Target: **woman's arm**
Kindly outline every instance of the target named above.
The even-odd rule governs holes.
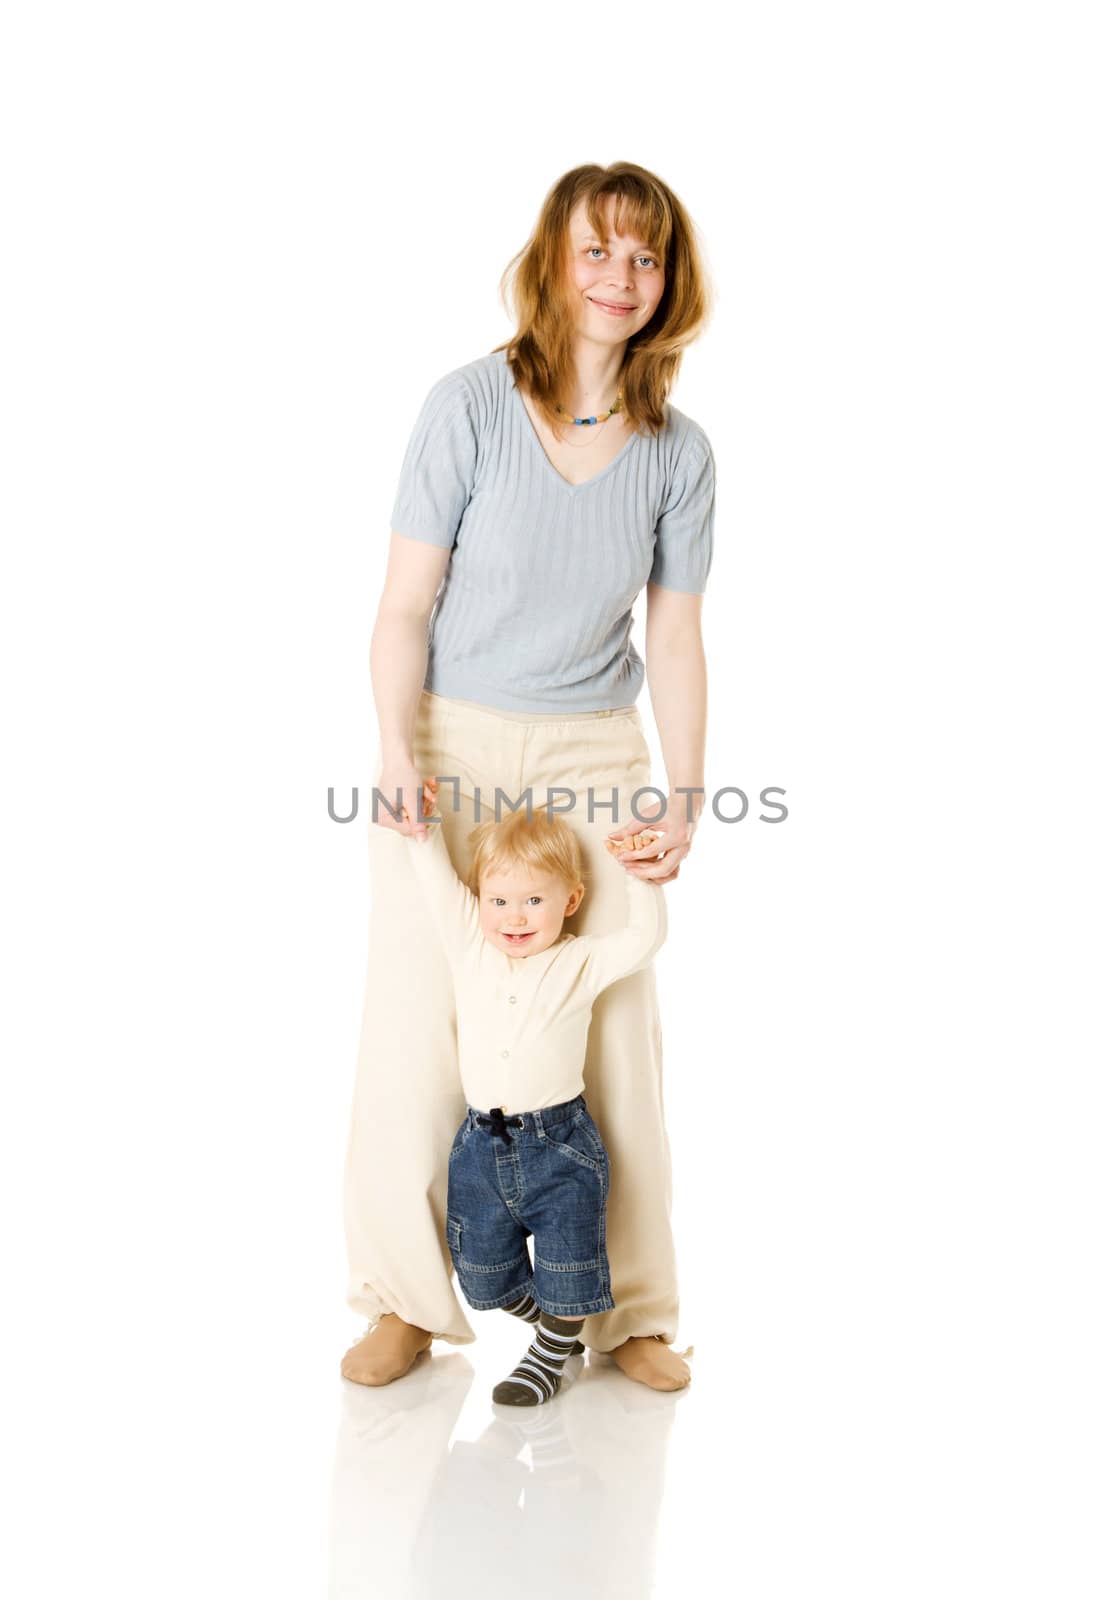
[[[647,681],[666,771],[668,800],[664,817],[644,817],[655,831],[664,830],[664,838],[644,849],[625,853],[621,859],[630,863],[624,870],[657,883],[672,881],[678,875],[680,864],[689,852],[694,831],[705,802],[705,794],[676,794],[678,788],[704,789],[707,694],[707,672],[701,632],[702,594],[680,593],[649,582],[647,589],[645,660]],[[640,830],[643,822],[632,819],[623,827],[613,831],[613,837],[625,837]]]
[[[413,822],[394,821],[384,806],[378,807],[378,823],[406,835],[427,833],[420,806],[423,775],[413,765],[413,738],[415,717],[426,673],[428,646],[428,621],[452,552],[448,549],[392,532],[384,585],[370,644],[370,673],[379,729],[382,767],[380,790],[391,805],[398,788],[402,794],[402,803]]]

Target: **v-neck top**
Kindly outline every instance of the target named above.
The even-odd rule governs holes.
[[[561,1104],[584,1092],[584,1067],[593,1002],[607,986],[648,965],[663,945],[668,927],[664,888],[632,874],[606,855],[598,870],[621,873],[626,883],[627,919],[624,926],[604,935],[574,935],[564,931],[556,943],[530,957],[512,958],[484,938],[477,898],[454,872],[439,819],[431,820],[425,844],[409,836],[407,846],[428,912],[438,930],[455,985],[458,1058],[462,1088],[470,1107],[486,1112],[499,1105],[509,1114]]]
[[[644,665],[631,639],[633,604],[647,581],[681,593],[704,594],[713,552],[716,462],[701,425],[667,402],[665,427],[655,436],[633,431],[613,459],[582,483],[572,484],[552,465],[516,386],[504,350],[498,350],[443,375],[429,389],[406,448],[390,521],[395,533],[452,551],[430,620],[425,690],[521,713],[606,710],[634,705],[644,681]]]

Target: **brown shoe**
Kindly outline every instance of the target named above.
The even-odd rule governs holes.
[[[369,1386],[382,1386],[407,1374],[420,1352],[429,1348],[434,1335],[406,1322],[394,1313],[386,1313],[347,1352],[341,1364],[342,1376],[351,1381]]]
[[[691,1372],[682,1356],[693,1356],[695,1347],[690,1347],[680,1355],[661,1340],[660,1335],[631,1337],[610,1352],[610,1356],[627,1376],[657,1390],[671,1391],[685,1387],[691,1382]]]

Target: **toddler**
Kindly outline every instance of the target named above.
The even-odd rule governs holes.
[[[447,1239],[459,1284],[472,1309],[503,1308],[538,1328],[533,1342],[513,1372],[492,1391],[494,1402],[538,1406],[559,1393],[565,1359],[584,1349],[577,1337],[586,1316],[614,1309],[605,1237],[609,1158],[583,1096],[583,1068],[593,1001],[605,987],[649,964],[665,940],[667,919],[663,889],[612,864],[627,880],[627,925],[607,935],[574,935],[563,928],[584,899],[579,839],[567,823],[537,807],[482,824],[469,836],[475,850],[468,885],[458,880],[447,852],[433,780],[424,787],[422,807],[430,823],[426,840],[408,839],[414,870],[441,938],[455,985],[460,1076],[468,1107],[448,1157]],[[644,832],[628,842],[607,841],[609,854],[642,846],[655,836]],[[533,1269],[526,1244],[534,1236]]]

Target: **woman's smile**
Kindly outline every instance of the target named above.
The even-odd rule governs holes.
[[[636,308],[632,305],[623,305],[603,301],[594,297],[588,296],[592,303],[607,314],[619,317],[628,315]]]

